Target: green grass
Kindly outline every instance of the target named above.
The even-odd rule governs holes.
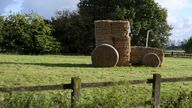
[[[144,79],[151,78],[154,73],[160,73],[164,77],[173,77],[192,76],[192,59],[176,58],[165,58],[163,65],[160,67],[156,68],[141,66],[133,67],[135,66],[123,67],[101,68],[96,68],[91,66],[91,60],[90,56],[76,56],[54,55],[43,55],[39,56],[21,55],[10,55],[0,54],[0,87],[12,87],[25,86],[48,85],[69,83],[72,77],[79,76],[83,82],[91,82],[114,81],[127,80],[140,79]],[[183,82],[185,83],[176,83],[162,84],[161,95],[163,97],[170,96],[178,94],[180,90],[192,91],[192,83]],[[139,100],[151,99],[151,85],[135,85],[130,87],[129,94],[130,98],[139,98],[137,99],[131,99],[133,102]],[[101,89],[82,89],[82,103],[89,103],[96,101],[93,97],[97,97],[97,92],[100,94],[107,93],[111,88],[105,88]],[[119,97],[118,94],[115,98]],[[105,101],[108,98],[104,98]],[[95,99],[100,98],[99,96]]]
[[[186,51],[182,50],[165,50],[165,52],[183,52],[184,53]]]
[[[35,56],[21,55],[4,55],[0,54],[0,86],[3,87],[27,86],[55,84],[68,83],[69,84],[71,77],[78,76],[82,79],[82,82],[90,82],[113,81],[139,79],[144,79],[152,77],[152,74],[156,73],[160,73],[164,77],[175,77],[188,76],[192,76],[192,59],[176,58],[165,58],[164,62],[162,67],[156,68],[140,66],[136,67],[132,66],[128,67],[123,67],[101,68],[95,68],[91,66],[90,56],[73,56],[51,55]]]

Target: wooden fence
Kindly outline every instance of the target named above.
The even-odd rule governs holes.
[[[177,52],[173,51],[171,52],[164,52],[165,56],[168,57],[173,57],[186,58],[192,58],[192,54],[188,54],[184,52]]]
[[[73,77],[72,79],[71,77],[71,83],[69,84],[54,85],[42,86],[24,87],[8,88],[0,88],[0,92],[11,92],[15,91],[19,92],[26,91],[36,91],[53,90],[65,90],[69,89],[72,90],[71,97],[71,106],[72,108],[76,108],[77,103],[79,102],[81,89],[84,88],[91,88],[100,87],[115,86],[125,84],[125,81],[113,82],[108,82],[90,83],[81,83],[81,79],[77,77]],[[161,83],[174,82],[192,81],[192,77],[188,77],[172,78],[161,78],[161,75],[159,74],[153,74],[153,78],[144,80],[129,80],[127,83],[131,85],[140,84],[152,84],[152,100],[151,102],[152,108],[158,108],[160,103],[160,93]]]

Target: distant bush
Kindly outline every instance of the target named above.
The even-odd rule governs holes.
[[[13,14],[6,17],[4,19],[2,30],[2,34],[0,40],[1,49],[6,51],[9,52],[15,52],[23,54],[34,54],[53,53],[58,52],[60,49],[60,43],[56,41],[56,40],[52,35],[52,30],[53,32],[51,25],[47,24],[42,17],[41,17],[34,13],[29,13],[31,14]]]
[[[186,53],[192,53],[192,37],[191,37],[182,45],[184,50],[185,50]]]

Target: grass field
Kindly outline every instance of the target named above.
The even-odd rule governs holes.
[[[165,58],[164,62],[162,67],[156,68],[140,66],[138,67],[124,67],[102,68],[95,68],[91,66],[90,56],[73,56],[51,55],[34,56],[22,55],[6,55],[0,54],[0,86],[3,87],[27,86],[39,85],[56,84],[66,83],[70,82],[71,77],[78,76],[82,79],[82,82],[95,82],[121,80],[144,79],[152,77],[152,74],[156,73],[160,73],[164,77],[175,77],[188,76],[192,76],[192,59],[176,58]]]
[[[76,56],[54,55],[42,55],[38,56],[22,55],[10,55],[0,54],[0,87],[13,87],[24,86],[47,85],[69,83],[71,79],[71,77],[78,76],[81,78],[82,82],[91,82],[112,81],[129,80],[138,79],[142,79],[151,78],[153,73],[160,73],[164,77],[173,77],[192,76],[192,59],[176,58],[165,58],[164,62],[162,67],[156,68],[140,66],[136,67],[132,66],[128,67],[124,67],[102,68],[95,68],[91,66],[91,61],[90,56]],[[192,83],[173,83],[169,84],[163,84],[162,87],[161,95],[165,96],[174,94],[176,90],[185,89],[192,91]],[[141,91],[137,89],[140,89],[144,90],[145,88],[150,89],[151,86],[143,87],[145,86],[140,86],[140,88],[135,87],[132,92]],[[87,98],[86,95],[91,93],[87,90],[88,91],[83,91],[83,95]],[[144,91],[149,95],[150,95],[150,91]],[[141,95],[141,97],[143,96],[145,95]]]

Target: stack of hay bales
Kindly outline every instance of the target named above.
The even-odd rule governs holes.
[[[162,50],[157,48],[147,48],[139,46],[137,46],[131,47],[131,39],[129,36],[128,30],[130,29],[129,22],[127,21],[115,20],[117,21],[109,20],[98,20],[94,22],[95,24],[95,37],[96,47],[92,53],[92,64],[97,67],[112,67],[117,65],[120,66],[126,66],[130,64],[128,63],[132,63],[134,65],[144,65],[154,67],[162,66],[160,65],[163,63],[164,55]]]
[[[109,20],[98,20],[94,22],[95,24],[95,38],[96,46],[98,46],[102,44],[108,44],[113,45],[113,43],[111,35],[111,22],[113,21]]]
[[[163,64],[164,55],[162,50],[157,48],[147,48],[139,46],[134,46],[132,47],[131,48],[131,63],[134,65],[141,65],[141,64],[149,66],[147,63],[147,59],[149,63],[150,62],[153,62],[158,64],[157,62],[160,62],[158,63],[160,64],[156,66],[161,66],[162,62]],[[156,58],[153,60],[152,58],[153,58]],[[150,65],[153,67],[155,66]],[[154,62],[154,61],[155,60],[157,61]],[[158,57],[153,57],[156,56]],[[150,55],[147,55],[148,54]],[[151,57],[150,56],[151,54]]]
[[[129,22],[127,21],[115,21],[111,22],[111,34],[113,41],[114,46],[117,50],[119,54],[119,60],[117,65],[120,66],[128,66],[130,62],[130,58],[131,46],[131,37],[130,39],[128,31],[129,29]]]
[[[118,20],[119,21],[105,20],[97,20],[99,21],[95,21],[95,38],[96,46],[101,46],[99,45],[107,44],[112,45],[117,51],[119,55],[119,59],[117,65],[120,66],[125,66],[129,65],[130,61],[131,43],[131,39],[128,34],[129,27],[129,23],[128,21],[124,21]],[[96,48],[94,51],[95,52],[97,52],[97,47]],[[95,64],[93,60],[92,59],[92,63]],[[92,52],[92,56],[96,56],[93,54]],[[103,52],[106,52],[104,49]],[[94,58],[96,57],[91,57]],[[102,64],[105,62],[101,63]]]

